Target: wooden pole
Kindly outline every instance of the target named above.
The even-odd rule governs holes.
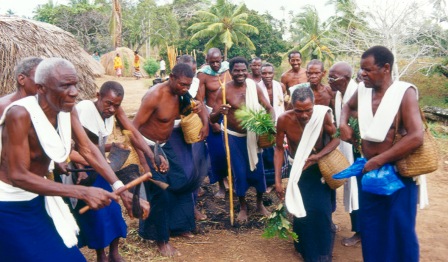
[[[228,171],[229,194],[230,210],[230,222],[233,227],[234,224],[234,217],[233,196],[233,181],[231,169],[230,152],[228,140],[227,127],[227,115],[223,114],[224,130],[224,140],[225,144],[226,156]],[[220,76],[218,76],[219,81],[221,85],[223,100],[223,104],[226,104],[226,91],[225,87],[226,81],[226,75],[224,72],[224,82],[221,82]]]

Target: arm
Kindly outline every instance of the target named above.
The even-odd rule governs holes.
[[[205,91],[206,93],[205,84],[205,76],[207,76],[203,73],[199,73],[197,77],[198,77],[199,81],[199,85],[197,94],[196,95],[195,99],[199,101],[204,102],[205,98]]]
[[[217,123],[219,120],[222,114],[227,114],[230,107],[230,105],[226,105],[222,104],[223,102],[222,89],[219,89],[217,92],[217,97],[216,102],[212,111],[210,114],[210,122],[213,123]]]
[[[7,153],[8,177],[12,185],[40,195],[55,196],[72,197],[84,200],[91,208],[96,209],[109,205],[112,199],[117,200],[115,195],[102,189],[60,184],[44,178],[30,171],[31,161],[30,143],[28,139],[29,133],[33,128],[31,122],[29,114],[23,107],[14,107],[7,112],[6,119],[6,137],[4,146]]]
[[[85,132],[81,123],[80,123],[76,109],[74,108],[71,113],[71,117],[72,133],[74,141],[77,145],[78,151],[81,155],[108,183],[112,185],[119,180],[113,171],[110,166],[106,161],[105,157],[101,154],[100,150],[92,143]],[[119,195],[121,197],[129,215],[132,216],[132,194],[126,191]],[[115,191],[117,188],[114,188]]]
[[[347,142],[354,144],[355,142],[354,134],[353,130],[348,124],[349,117],[357,112],[358,102],[358,91],[355,91],[355,92],[347,103],[342,107],[341,114],[339,129],[340,129],[340,139]]]
[[[193,107],[193,112],[197,113],[199,116],[203,125],[203,126],[200,131],[199,136],[200,140],[203,140],[208,136],[209,132],[209,125],[208,112],[204,104],[200,101],[196,101],[196,104],[194,108]]]
[[[129,130],[132,134],[130,137],[131,142],[135,149],[141,150],[144,154],[150,158],[151,163],[153,167],[156,167],[154,160],[154,155],[152,151],[147,144],[141,134],[128,118],[125,113],[122,107],[120,106],[117,111],[115,117],[116,115],[116,118],[123,127],[125,130]],[[143,162],[146,164],[146,161]]]
[[[323,136],[328,135],[332,138],[331,139],[330,142],[323,147],[320,151],[315,154],[311,154],[306,161],[303,170],[316,163],[323,157],[331,152],[337,148],[340,142],[340,139],[338,138],[333,137],[336,132],[336,128],[333,122],[333,120],[330,113],[328,112],[325,116],[323,127]]]
[[[286,134],[286,125],[285,116],[283,115],[278,118],[277,124],[276,143],[276,145],[274,151],[274,161],[275,181],[275,185],[276,193],[279,199],[283,201],[284,199],[284,190],[282,186],[281,175],[281,169],[283,164],[284,158],[284,149],[283,144],[284,138]]]
[[[416,93],[414,88],[408,88],[403,97],[399,111],[396,117],[401,115],[401,122],[403,123],[403,127],[406,131],[406,135],[402,139],[387,150],[376,156],[371,158],[366,164],[363,171],[364,173],[372,170],[377,169],[387,163],[394,162],[409,154],[423,144],[423,135],[422,128],[423,124],[421,119],[418,102],[416,98]]]

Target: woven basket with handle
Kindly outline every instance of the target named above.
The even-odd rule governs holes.
[[[192,144],[200,141],[199,134],[203,126],[202,122],[198,114],[192,112],[189,115],[185,116],[181,115],[181,120],[180,125],[182,129],[182,131],[184,135],[185,142],[189,144]]]
[[[318,161],[318,165],[323,177],[331,189],[336,189],[345,183],[346,179],[333,179],[332,177],[333,175],[342,171],[349,167],[350,165],[348,161],[342,153],[337,148],[331,152],[323,157]]]
[[[430,173],[436,171],[438,168],[438,148],[436,142],[429,129],[425,118],[420,108],[421,117],[425,127],[423,139],[423,144],[407,156],[395,162],[400,175],[404,177],[411,177]],[[395,135],[394,144],[401,140],[402,136],[397,132],[398,124],[398,116],[395,122]]]
[[[270,134],[267,133],[259,136],[258,135],[258,139],[257,143],[259,148],[267,148],[271,147],[275,144],[275,140],[273,139],[271,142],[270,138]]]

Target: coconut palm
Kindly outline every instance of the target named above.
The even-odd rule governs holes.
[[[112,3],[112,12],[110,24],[110,30],[112,37],[113,44],[115,48],[123,46],[121,40],[122,36],[122,14],[120,2],[119,0],[113,0]]]
[[[332,62],[334,60],[334,56],[328,45],[329,40],[328,35],[328,30],[325,29],[326,24],[320,24],[318,15],[315,7],[310,6],[306,6],[303,12],[300,13],[294,17],[291,23],[291,31],[293,38],[299,45],[300,51],[305,59],[318,59],[322,61],[328,61]]]
[[[258,34],[258,29],[255,27],[247,23],[248,14],[244,12],[245,5],[236,6],[224,0],[218,0],[215,6],[214,6],[208,11],[200,11],[196,12],[197,18],[201,21],[190,26],[188,29],[196,32],[191,38],[192,40],[198,38],[210,38],[205,46],[207,49],[224,45],[224,56],[227,60],[227,51],[235,44],[248,46],[249,49],[254,50],[255,46],[246,34],[253,33]]]

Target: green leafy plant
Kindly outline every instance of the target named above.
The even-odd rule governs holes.
[[[286,210],[283,204],[279,204],[269,217],[263,217],[261,220],[266,222],[266,227],[261,237],[268,238],[272,238],[276,236],[281,239],[285,239],[286,240],[291,239],[298,243],[298,235],[292,231],[292,225],[289,221],[286,216]]]
[[[156,60],[152,59],[147,59],[144,64],[143,67],[143,68],[148,75],[152,76],[156,74],[159,69],[159,64]]]
[[[236,110],[235,115],[236,118],[240,123],[243,128],[249,131],[255,132],[258,136],[262,135],[269,134],[269,139],[272,143],[275,138],[274,134],[276,133],[275,125],[273,121],[272,116],[263,109],[257,111],[249,109],[246,107],[241,107],[240,109]]]
[[[361,149],[361,135],[360,135],[358,119],[353,117],[350,117],[348,123],[349,126],[353,129],[356,142],[354,149],[355,154],[356,153],[360,153]],[[333,137],[338,138],[340,137],[340,129],[338,128],[336,132],[333,136]]]

